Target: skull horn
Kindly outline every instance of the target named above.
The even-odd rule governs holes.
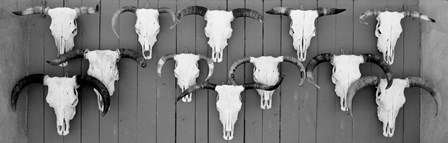
[[[376,55],[372,54],[362,54],[363,58],[365,62],[371,62],[376,64],[381,67],[385,74],[386,74],[386,78],[388,83],[386,87],[386,89],[388,89],[392,86],[393,80],[392,73],[390,68],[388,64],[380,57]]]
[[[201,55],[199,55],[199,59],[202,60],[206,61],[208,65],[209,69],[208,75],[207,76],[205,80],[205,81],[209,79],[213,73],[214,71],[214,65],[213,61],[209,58],[205,56]]]
[[[370,16],[378,16],[380,13],[380,11],[376,10],[368,10],[366,11],[359,17],[360,23],[366,24],[366,25],[369,23],[363,21],[365,20],[365,19]]]
[[[157,72],[160,77],[161,77],[161,71],[164,64],[167,60],[171,60],[175,58],[174,57],[177,55],[175,54],[169,54],[164,56],[163,56],[159,59],[157,68]]]
[[[318,55],[314,57],[313,58],[313,59],[309,61],[309,63],[307,65],[306,70],[308,82],[309,82],[315,86],[315,87],[320,88],[315,82],[313,76],[313,71],[315,67],[319,64],[323,62],[331,62],[331,59],[332,61],[334,55],[330,53],[325,53],[323,54]]]
[[[193,15],[197,15],[204,16],[208,10],[206,7],[200,6],[192,6],[185,8],[181,10],[179,10],[176,17],[178,20],[185,16],[195,14]]]
[[[236,61],[231,65],[228,75],[228,79],[229,79],[231,84],[236,85],[236,82],[234,78],[234,73],[239,65],[249,62],[250,62],[250,58],[252,57],[244,57],[246,58],[242,58]]]
[[[332,15],[340,13],[345,11],[346,9],[329,8],[317,8],[316,10],[318,14],[319,17],[328,15]]]
[[[75,8],[76,12],[77,12],[77,16],[79,16],[85,14],[94,14],[98,12],[99,10],[99,5],[97,4],[95,8],[95,9],[92,7],[85,7]]]
[[[49,9],[51,8],[48,7],[44,8],[41,6],[34,6],[36,7],[31,7],[26,9],[22,11],[13,11],[12,13],[16,15],[21,16],[33,14],[45,14],[45,15],[47,14]]]
[[[244,88],[244,90],[255,89],[269,90],[270,91],[275,89],[279,87],[284,78],[284,74],[279,81],[274,85],[271,86],[263,84],[255,83],[249,83],[242,85]]]
[[[442,110],[441,104],[442,102],[441,97],[437,90],[434,87],[434,86],[427,81],[419,77],[409,77],[407,78],[409,85],[409,87],[415,87],[413,86],[419,87],[424,89],[430,93],[434,99],[436,104],[437,104],[436,117],[440,111],[441,108]]]
[[[135,6],[125,6],[120,9],[116,10],[112,18],[111,24],[114,32],[117,37],[119,38],[118,34],[117,33],[115,28],[116,22],[120,14],[126,12],[130,12],[135,13],[137,9]]]
[[[68,52],[64,53],[66,54],[61,55],[57,58],[50,61],[51,60],[47,60],[47,63],[51,65],[58,65],[62,63],[66,62],[70,60],[79,58],[83,58],[85,53],[89,51],[86,49],[75,49],[77,50],[72,50]]]
[[[413,11],[404,11],[403,13],[406,19],[406,17],[412,17],[419,18],[423,20],[428,21],[435,23],[436,21],[432,18],[429,17],[429,16],[419,13],[421,12]]]
[[[16,106],[18,98],[22,89],[26,87],[28,85],[34,83],[38,83],[43,84],[44,78],[45,80],[46,75],[42,74],[33,74],[26,76],[19,80],[15,85],[11,93],[11,98],[10,100],[11,106],[14,111],[16,110]]]
[[[299,85],[300,87],[303,83],[305,79],[305,69],[302,63],[296,58],[289,56],[283,56],[283,60],[287,62],[291,63],[295,65],[299,68],[300,72],[301,79],[299,83]]]
[[[287,7],[278,7],[274,8],[270,9],[272,10],[266,11],[266,13],[275,15],[279,15],[290,16],[290,13],[292,9]]]
[[[177,97],[176,101],[178,101],[187,95],[195,91],[195,90],[204,89],[208,89],[215,90],[216,86],[216,84],[210,83],[202,83],[201,85],[197,85],[190,87],[186,90],[179,96]]]
[[[132,59],[137,62],[141,65],[141,67],[145,68],[146,66],[146,62],[143,56],[134,50],[130,49],[119,49],[119,52],[120,58],[127,58]]]
[[[263,21],[263,16],[258,12],[257,11],[245,8],[239,8],[232,10],[232,11],[234,18],[244,17],[248,17],[258,20],[261,24]]]
[[[86,75],[77,75],[76,78],[76,83],[79,85],[87,85],[91,86],[97,90],[101,95],[103,103],[104,109],[102,113],[102,116],[106,116],[104,115],[108,112],[110,104],[110,94],[107,88],[101,81],[96,78],[92,76]]]
[[[375,76],[365,76],[367,77],[362,77],[356,81],[352,83],[347,93],[347,106],[350,112],[351,115],[352,113],[352,102],[355,95],[357,91],[365,87],[370,85],[375,86],[375,87],[379,85],[380,81],[381,81],[380,78],[379,78]]]

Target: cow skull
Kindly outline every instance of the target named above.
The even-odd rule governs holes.
[[[274,90],[282,83],[283,77],[275,84],[271,86],[262,84],[254,83],[247,84],[241,85],[218,85],[211,83],[206,83],[199,85],[197,85],[190,87],[180,95],[177,100],[183,99],[182,98],[196,90],[201,89],[210,89],[215,90],[218,94],[216,105],[219,115],[220,120],[223,126],[223,138],[226,140],[232,140],[234,136],[234,126],[238,118],[238,114],[241,109],[242,104],[240,96],[241,92],[245,90],[252,89]]]
[[[367,77],[363,77],[353,83],[348,92],[347,101],[348,107],[351,112],[352,110],[352,102],[355,95],[358,90],[366,86],[372,85],[377,88],[376,95],[377,111],[377,115],[379,119],[383,124],[383,135],[386,137],[391,137],[394,135],[396,116],[398,115],[400,108],[404,106],[405,100],[404,92],[405,88],[407,88],[416,86],[424,89],[428,91],[432,96],[437,104],[436,108],[436,117],[441,107],[441,97],[435,89],[430,83],[423,79],[419,77],[409,77],[405,79],[394,79],[391,88],[386,89],[386,80],[373,76],[369,76]]]
[[[14,87],[11,96],[11,100],[10,100],[12,108],[15,111],[18,98],[22,89],[28,85],[34,83],[39,83],[48,86],[48,92],[46,98],[47,103],[54,109],[56,116],[57,131],[59,135],[68,135],[70,126],[69,124],[70,120],[72,120],[76,113],[76,106],[78,102],[78,95],[77,88],[81,85],[86,84],[92,86],[97,90],[100,91],[101,95],[104,100],[102,101],[107,110],[110,103],[110,97],[106,87],[97,79],[93,77],[86,75],[76,75],[72,77],[49,77],[48,75],[40,74],[33,74],[25,77],[18,81]],[[103,116],[109,111],[105,110],[101,112]]]
[[[384,60],[390,65],[393,64],[394,58],[394,51],[396,43],[402,31],[401,23],[401,19],[408,17],[415,17],[427,21],[435,22],[435,20],[427,16],[416,11],[405,11],[401,12],[391,11],[387,11],[381,12],[377,10],[368,10],[362,14],[359,18],[361,23],[368,24],[363,20],[370,16],[377,16],[376,20],[378,21],[375,31],[375,35],[378,39],[377,44],[378,49],[383,55]]]
[[[380,57],[373,54],[351,55],[334,55],[329,53],[325,53],[320,55],[315,56],[308,64],[306,68],[308,81],[314,85],[318,88],[320,88],[315,82],[312,73],[314,68],[319,64],[323,62],[329,62],[333,65],[332,76],[332,81],[335,85],[335,90],[336,94],[340,99],[341,111],[348,111],[346,100],[347,92],[351,84],[357,80],[361,77],[361,72],[360,74],[359,66],[361,63],[370,62],[374,63],[381,67],[385,74],[388,82],[387,89],[392,85],[392,74],[390,68],[385,61],[380,58]]]
[[[151,59],[152,57],[152,49],[154,45],[157,40],[157,36],[160,30],[159,19],[158,21],[159,14],[164,13],[169,13],[174,21],[175,17],[174,13],[170,9],[165,7],[156,9],[147,9],[143,8],[139,9],[133,6],[125,6],[115,12],[112,18],[112,20],[111,24],[114,32],[117,37],[119,38],[119,37],[115,29],[115,26],[118,18],[121,13],[127,12],[131,12],[136,14],[137,18],[135,26],[135,30],[138,35],[138,40],[142,47],[142,53],[144,58],[147,59]]]
[[[58,48],[58,56],[63,54],[68,51],[72,50],[74,46],[74,38],[77,34],[77,27],[76,18],[81,15],[86,14],[93,14],[98,12],[99,6],[97,5],[95,9],[91,7],[70,8],[66,7],[49,8],[49,7],[44,8],[40,6],[28,8],[22,11],[16,11],[12,13],[20,16],[34,14],[42,14],[49,15],[51,18],[50,30],[55,40],[56,47]],[[63,63],[59,66],[66,66],[68,63]]]
[[[174,70],[175,77],[177,78],[177,83],[180,88],[183,93],[188,87],[196,85],[196,79],[199,75],[198,62],[199,60],[203,60],[207,62],[209,68],[209,72],[205,80],[206,81],[210,78],[213,73],[214,69],[214,64],[212,60],[204,56],[186,53],[181,53],[183,54],[172,54],[164,56],[160,58],[158,63],[157,70],[157,71],[160,77],[161,75],[161,71],[164,64],[167,60],[172,60],[172,59],[176,61],[176,66]],[[191,94],[190,94],[181,99],[184,102],[191,102],[192,98]]]
[[[214,62],[222,62],[222,57],[223,51],[228,44],[227,41],[231,36],[232,32],[231,23],[235,18],[242,17],[249,17],[257,20],[262,22],[263,18],[261,14],[256,11],[250,9],[242,8],[235,9],[231,11],[217,10],[208,10],[207,8],[200,6],[190,6],[179,11],[176,16],[178,20],[185,16],[194,14],[195,15],[202,15],[207,22],[206,26],[204,30],[205,34],[209,39],[208,44],[212,49],[212,58]]]
[[[306,61],[306,54],[307,50],[311,43],[311,39],[316,35],[315,21],[318,17],[337,14],[345,11],[345,9],[327,8],[318,8],[314,10],[299,10],[301,9],[293,10],[287,7],[277,7],[265,12],[271,14],[288,16],[291,20],[289,33],[293,38],[293,46],[296,51],[297,49],[297,54],[299,61]]]
[[[129,58],[134,60],[140,64],[143,68],[146,67],[146,62],[142,56],[142,55],[133,50],[129,49],[118,49],[114,51],[108,50],[98,50],[90,51],[86,49],[76,49],[78,50],[73,50],[66,53],[51,61],[46,62],[52,65],[57,65],[61,63],[66,62],[70,60],[80,58],[86,58],[89,62],[88,75],[92,76],[100,80],[104,84],[105,84],[110,94],[113,95],[115,83],[119,78],[117,63],[121,58]],[[102,99],[99,92],[96,90],[94,90],[97,95],[98,101],[99,110],[102,111],[104,110],[103,106],[101,103]]]
[[[230,68],[228,77],[231,83],[235,84],[234,74],[239,65],[249,62],[254,64],[253,75],[254,81],[257,83],[269,85],[275,85],[279,78],[278,64],[281,62],[288,62],[294,64],[298,67],[300,71],[301,79],[299,83],[299,87],[304,82],[305,70],[304,66],[294,57],[284,56],[275,57],[269,56],[262,56],[257,58],[253,57],[248,57],[240,59],[232,64],[231,68]],[[272,96],[275,90],[270,91],[259,89],[256,90],[260,96],[260,107],[263,109],[270,109],[272,106]]]

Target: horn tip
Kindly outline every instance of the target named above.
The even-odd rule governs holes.
[[[275,14],[275,13],[274,9],[271,9],[267,11],[264,13],[271,14]]]
[[[431,22],[435,23],[437,21],[435,19],[431,18],[429,18]]]
[[[346,11],[346,9],[337,9],[336,7],[335,11],[335,15],[336,14]]]
[[[99,11],[99,4],[97,4],[95,8],[95,13]]]
[[[21,16],[23,15],[22,11],[13,11],[12,13],[16,15]]]

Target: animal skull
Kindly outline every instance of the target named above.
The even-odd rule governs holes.
[[[80,58],[86,58],[89,62],[89,67],[88,72],[87,70],[88,75],[92,76],[98,79],[105,84],[110,94],[113,95],[115,83],[119,78],[117,63],[121,58],[130,58],[134,60],[139,63],[143,68],[146,67],[146,62],[142,56],[142,55],[133,50],[129,49],[118,49],[114,51],[108,50],[98,50],[90,51],[86,49],[80,49],[70,51],[51,61],[46,61],[52,65],[57,65],[61,63],[66,62],[73,59]],[[104,110],[103,106],[101,103],[102,99],[99,92],[96,90],[94,90],[97,95],[98,101],[99,110],[102,111]]]
[[[11,105],[14,111],[16,106],[16,105],[20,91],[28,85],[34,83],[41,83],[44,85],[48,86],[48,92],[46,98],[47,103],[54,109],[56,116],[57,131],[59,135],[68,135],[70,126],[69,124],[70,120],[72,120],[76,113],[76,106],[78,102],[78,94],[77,89],[80,84],[87,84],[93,86],[95,89],[100,91],[101,95],[104,100],[102,101],[107,110],[110,103],[109,93],[104,85],[97,79],[93,77],[86,75],[76,75],[72,77],[49,77],[48,75],[40,74],[33,74],[25,77],[20,80],[14,87],[11,96]],[[103,116],[109,111],[104,109]]]
[[[358,80],[352,84],[349,90],[347,98],[348,98],[348,105],[350,112],[352,108],[352,103],[355,93],[360,89],[366,86],[372,85],[377,88],[376,94],[377,112],[378,119],[383,123],[383,135],[386,137],[392,137],[394,134],[396,117],[398,114],[400,109],[404,104],[406,100],[404,94],[404,89],[415,86],[420,87],[426,90],[431,94],[435,101],[437,105],[436,116],[441,108],[441,97],[431,84],[425,80],[421,78],[417,77],[411,77],[404,79],[394,79],[391,88],[386,89],[386,80],[373,76],[369,76],[367,77],[363,77]]]
[[[348,111],[346,100],[347,93],[350,85],[361,77],[361,72],[360,74],[359,66],[361,63],[370,62],[374,63],[381,67],[385,73],[388,80],[387,88],[391,87],[392,81],[392,74],[390,69],[388,65],[379,57],[373,54],[353,55],[335,55],[326,53],[324,54],[318,55],[311,60],[308,64],[306,69],[307,73],[308,81],[314,85],[318,88],[320,88],[314,81],[312,73],[314,68],[319,64],[323,62],[329,62],[333,65],[332,76],[332,81],[335,85],[335,90],[336,94],[340,99],[341,111]]]
[[[223,138],[226,140],[232,140],[234,136],[234,125],[238,118],[238,113],[241,109],[242,102],[241,101],[240,95],[242,91],[250,89],[254,89],[273,90],[277,88],[281,84],[283,77],[275,84],[271,86],[262,84],[255,83],[240,85],[218,85],[210,83],[206,83],[199,85],[197,85],[190,87],[179,96],[176,100],[179,100],[189,94],[196,90],[201,89],[211,89],[215,90],[218,94],[216,105],[219,115],[220,120],[223,126]]]
[[[115,29],[115,26],[118,18],[121,13],[127,12],[131,12],[136,14],[137,18],[135,26],[135,30],[138,35],[138,40],[142,47],[142,51],[144,59],[151,59],[152,57],[152,49],[157,40],[157,36],[160,30],[159,19],[158,21],[159,14],[164,13],[169,13],[172,17],[173,21],[175,20],[175,16],[173,12],[168,8],[165,7],[157,9],[147,9],[143,8],[139,9],[133,6],[125,6],[115,12],[112,18],[112,22],[111,22],[113,30],[116,36],[119,38],[119,37]]]
[[[205,80],[205,81],[209,79],[213,73],[214,69],[214,65],[212,60],[204,56],[186,53],[181,53],[183,54],[172,54],[161,57],[158,63],[157,71],[160,77],[161,75],[161,71],[164,64],[167,60],[169,60],[174,59],[176,62],[176,66],[174,70],[175,77],[177,78],[177,83],[179,87],[180,87],[182,92],[186,90],[188,87],[193,86],[196,84],[196,79],[199,75],[198,62],[200,60],[204,60],[208,63],[209,71],[209,72]],[[191,102],[192,98],[191,94],[190,94],[181,99],[184,102]]]
[[[289,33],[293,38],[293,46],[296,51],[297,49],[297,54],[299,61],[306,61],[306,54],[307,50],[311,43],[311,39],[316,35],[315,21],[318,17],[337,14],[345,11],[345,9],[327,8],[318,8],[314,10],[299,10],[301,9],[293,10],[287,7],[277,7],[265,12],[269,14],[282,15],[287,16],[291,18],[290,29]]]
[[[86,14],[93,14],[98,12],[99,6],[97,5],[95,9],[91,7],[72,8],[64,7],[50,8],[48,7],[44,8],[40,6],[33,7],[26,9],[22,11],[16,11],[12,13],[20,16],[34,14],[42,14],[49,15],[51,18],[50,30],[55,40],[56,47],[58,48],[58,56],[63,54],[68,51],[72,50],[74,46],[74,38],[77,34],[77,27],[76,18],[81,15]],[[59,66],[66,66],[68,63],[63,63]]]
[[[376,20],[378,21],[375,31],[375,36],[378,38],[377,43],[378,50],[383,54],[384,59],[389,65],[393,64],[394,58],[394,51],[396,43],[402,31],[401,23],[401,19],[408,17],[415,17],[424,20],[428,21],[435,22],[435,20],[427,16],[416,11],[405,11],[401,12],[391,11],[387,11],[381,12],[377,10],[369,10],[365,12],[360,16],[360,22],[366,24],[368,23],[362,21],[370,16],[377,16]]]
[[[299,83],[299,87],[304,81],[305,71],[304,67],[296,58],[287,56],[271,57],[273,56],[262,56],[257,58],[253,57],[249,57],[243,58],[233,63],[230,69],[229,74],[229,78],[232,84],[235,84],[234,73],[239,65],[249,62],[254,64],[253,75],[254,81],[257,83],[269,85],[275,85],[276,82],[278,82],[279,78],[278,64],[281,62],[289,62],[294,64],[298,67],[300,71],[301,79]],[[260,96],[260,107],[263,109],[270,109],[272,106],[272,95],[275,90],[270,91],[259,89],[257,91]]]
[[[191,6],[181,10],[177,14],[177,19],[180,19],[185,16],[194,14],[203,16],[207,22],[206,26],[204,30],[205,34],[209,39],[208,44],[212,49],[212,58],[214,62],[222,62],[222,56],[224,48],[228,45],[227,41],[231,36],[232,32],[231,23],[234,18],[243,17],[249,17],[257,20],[261,23],[263,19],[262,15],[256,11],[248,9],[242,8],[235,9],[231,11],[217,10],[208,10],[207,8],[200,6]]]

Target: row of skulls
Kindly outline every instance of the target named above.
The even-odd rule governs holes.
[[[234,18],[243,17],[250,17],[262,22],[263,18],[261,14],[253,10],[241,8],[230,11],[212,10],[199,6],[192,6],[181,10],[176,14],[167,8],[151,9],[141,9],[131,6],[126,6],[116,11],[112,19],[112,26],[116,35],[115,27],[118,16],[124,12],[134,12],[137,17],[135,28],[138,35],[138,40],[142,46],[142,55],[130,49],[120,49],[115,51],[105,50],[72,50],[74,46],[74,38],[77,33],[76,18],[83,14],[92,14],[98,12],[99,6],[95,8],[90,7],[72,8],[44,8],[39,6],[12,13],[18,15],[41,14],[49,15],[52,19],[50,27],[59,51],[58,58],[47,62],[53,65],[67,66],[67,61],[77,58],[84,58],[90,61],[88,75],[78,75],[71,77],[51,77],[41,74],[30,75],[20,80],[13,89],[11,103],[14,108],[20,92],[26,85],[33,83],[41,83],[48,86],[47,101],[55,110],[57,121],[57,130],[60,135],[67,135],[69,131],[69,122],[75,115],[75,107],[78,101],[76,89],[82,84],[92,85],[95,89],[98,99],[99,110],[106,114],[110,106],[110,96],[114,91],[114,85],[118,78],[118,69],[116,63],[122,58],[129,58],[138,62],[142,67],[146,67],[146,59],[151,59],[151,51],[156,41],[160,28],[158,20],[159,13],[168,13],[172,16],[175,27],[182,17],[189,15],[202,15],[207,22],[205,29],[205,34],[209,39],[208,43],[213,52],[211,59],[201,55],[187,54],[173,54],[162,57],[159,61],[157,71],[161,76],[161,68],[166,61],[172,59],[176,61],[176,66],[174,70],[179,86],[184,93],[177,98],[190,103],[193,90],[201,89],[214,89],[218,94],[217,107],[223,127],[223,138],[230,141],[233,137],[233,130],[241,105],[240,92],[249,89],[256,89],[261,96],[260,105],[262,109],[271,109],[273,90],[279,86],[283,78],[279,78],[278,64],[283,61],[295,64],[300,70],[301,79],[299,85],[303,83],[305,75],[305,69],[300,62],[306,60],[306,52],[316,31],[314,24],[317,17],[342,13],[346,9],[326,8],[318,8],[314,10],[294,10],[290,8],[282,7],[273,8],[265,13],[289,16],[291,19],[290,34],[293,38],[293,45],[297,52],[298,58],[285,56],[275,57],[268,56],[243,58],[237,61],[232,65],[228,75],[230,83],[221,85],[210,83],[196,84],[196,79],[199,75],[198,60],[206,60],[210,69],[206,80],[213,74],[214,62],[222,62],[222,54],[232,33],[231,22]],[[420,78],[411,77],[404,80],[393,79],[388,65],[393,63],[393,52],[395,44],[401,32],[400,20],[405,17],[416,17],[429,21],[436,22],[427,16],[414,11],[396,12],[368,10],[359,17],[361,21],[369,16],[376,15],[378,22],[375,33],[378,38],[378,48],[383,54],[383,59],[373,54],[353,55],[344,55],[322,54],[315,57],[309,62],[306,68],[306,74],[308,81],[318,87],[313,80],[312,71],[317,64],[324,62],[330,62],[333,66],[332,80],[335,85],[335,93],[340,98],[342,112],[350,110],[354,93],[359,89],[367,85],[373,85],[377,86],[378,117],[384,126],[383,136],[392,137],[395,124],[395,118],[405,101],[403,94],[404,87],[419,86],[431,92],[440,110],[440,97],[435,89],[427,82]],[[248,62],[255,64],[253,78],[256,83],[237,85],[234,79],[234,72],[238,66]],[[371,61],[381,67],[385,73],[387,79],[381,80],[377,77],[360,77],[359,64]]]
[[[145,59],[152,59],[152,49],[157,40],[157,36],[160,30],[158,16],[162,13],[167,13],[171,15],[174,23],[171,28],[177,25],[181,18],[188,15],[198,15],[203,16],[207,23],[204,30],[205,36],[209,38],[208,44],[212,49],[212,61],[221,63],[223,51],[227,45],[227,40],[231,37],[232,33],[231,23],[235,18],[242,17],[248,17],[263,22],[263,16],[256,11],[245,8],[238,8],[231,11],[219,10],[210,10],[205,7],[199,6],[192,6],[179,10],[176,14],[166,7],[155,9],[141,8],[137,8],[133,6],[125,6],[114,13],[111,23],[114,33],[119,37],[115,29],[116,22],[120,14],[126,12],[131,12],[136,14],[137,18],[135,26],[135,30],[138,35],[138,40],[142,48],[142,53]],[[76,18],[83,14],[91,14],[99,12],[99,7],[97,4],[96,8],[89,7],[73,8],[62,7],[54,8],[44,7],[38,6],[29,8],[22,11],[15,11],[14,14],[18,15],[41,14],[49,15],[52,19],[50,28],[60,55],[73,49],[74,45],[74,38],[77,34],[77,29]],[[319,8],[312,10],[293,9],[286,7],[277,7],[265,12],[269,14],[289,16],[291,20],[289,32],[293,39],[293,46],[297,52],[297,58],[302,62],[306,60],[306,54],[312,38],[316,35],[316,31],[315,22],[318,17],[337,14],[345,11],[345,9],[329,8]],[[416,17],[428,21],[435,22],[435,20],[427,16],[416,11],[405,11],[401,12],[393,11],[388,11],[368,10],[359,17],[361,22],[366,24],[363,20],[370,16],[377,16],[377,23],[375,32],[375,36],[378,37],[377,44],[378,50],[383,53],[383,57],[388,64],[393,64],[394,58],[394,49],[397,41],[402,31],[400,20],[406,17]],[[61,66],[66,66],[68,63],[62,63]]]

